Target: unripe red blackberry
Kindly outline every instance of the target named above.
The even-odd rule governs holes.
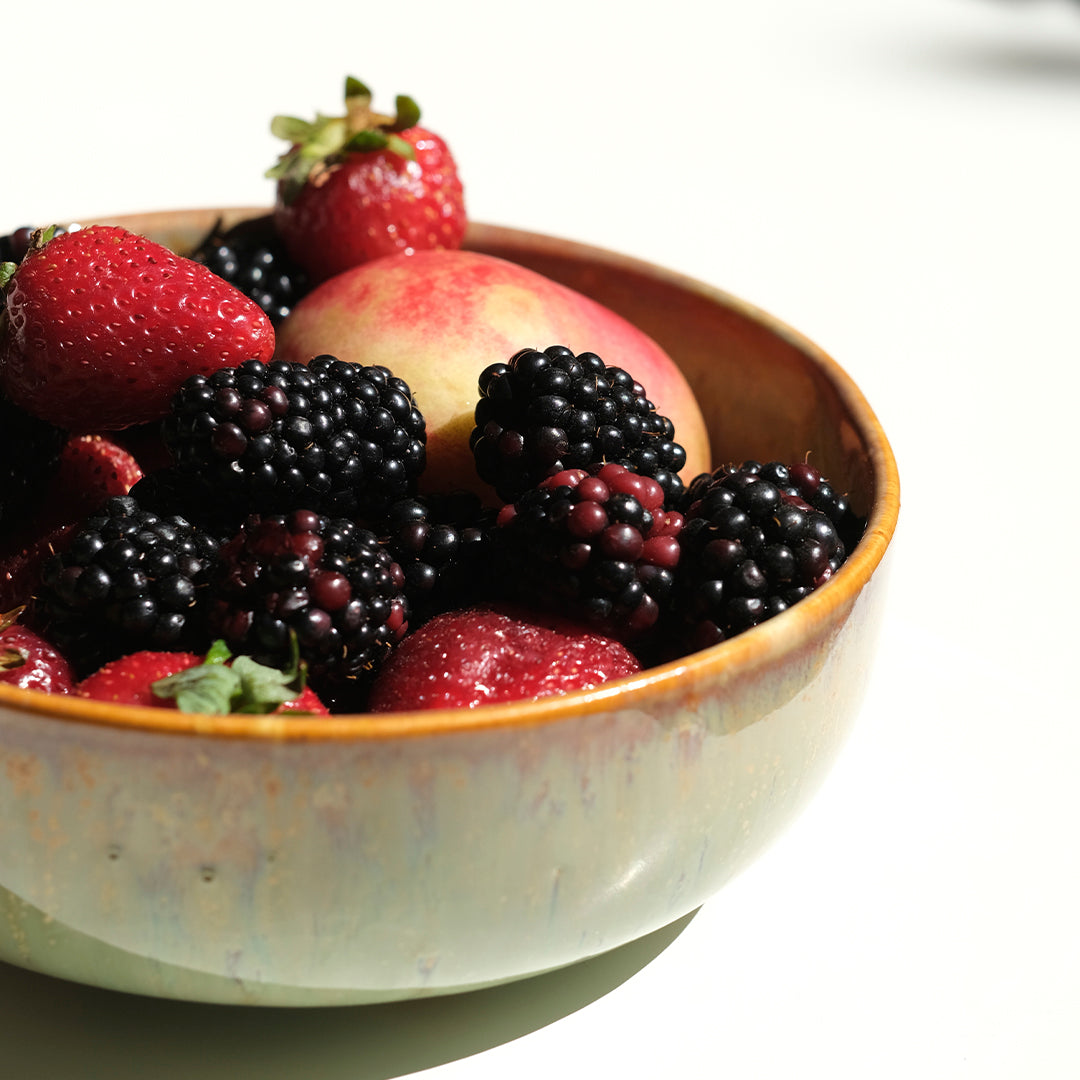
[[[852,516],[845,501],[812,467],[748,461],[737,467],[724,467],[695,478],[688,487],[684,503],[686,519],[682,535],[683,556],[674,593],[672,631],[687,649],[696,649],[725,640],[781,612],[825,583],[846,559],[847,550],[841,531],[852,532]]]
[[[469,438],[479,476],[493,486],[502,500],[511,502],[555,472],[609,462],[622,464],[658,482],[670,504],[684,489],[678,473],[686,463],[685,449],[676,441],[672,421],[656,411],[644,388],[624,369],[607,366],[598,355],[587,351],[575,356],[566,346],[553,345],[541,352],[532,348],[520,351],[507,362],[490,365],[479,375],[480,400],[475,409],[475,427]]]
[[[600,628],[612,636],[633,639],[652,629],[670,593],[680,555],[679,535],[683,522],[681,514],[664,509],[664,493],[658,482],[613,462],[584,469],[565,470],[549,477],[498,512],[496,538],[510,597],[538,606],[557,609]]]
[[[295,638],[316,689],[334,691],[374,670],[407,629],[407,605],[403,593],[403,572],[373,534],[347,519],[327,517],[308,510],[296,510],[287,515],[252,516],[235,537],[222,547],[214,582],[214,599],[209,608],[209,625],[214,636],[223,638],[234,653],[248,655],[271,667],[285,667]]]

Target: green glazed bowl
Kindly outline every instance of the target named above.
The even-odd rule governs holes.
[[[867,681],[883,602],[883,565],[900,509],[897,470],[886,436],[852,379],[820,349],[770,316],[714,288],[639,261],[566,241],[487,225],[473,225],[466,246],[520,263],[584,292],[626,316],[662,344],[688,376],[710,425],[715,461],[802,459],[805,452],[869,520],[864,537],[832,580],[791,610],[728,642],[592,691],[532,702],[379,717],[211,717],[57,697],[0,685],[0,959],[63,978],[144,994],[214,1002],[275,1005],[381,1002],[477,988],[567,965],[641,937],[697,908],[766,847],[816,791],[854,719]],[[222,211],[200,209],[111,219],[180,249],[191,249]],[[231,210],[227,222],[265,211]]]

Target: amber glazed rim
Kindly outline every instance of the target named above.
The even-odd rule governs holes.
[[[532,701],[516,701],[475,707],[374,714],[341,714],[327,717],[195,714],[157,707],[125,705],[0,685],[0,710],[33,715],[45,720],[169,734],[293,742],[388,740],[490,729],[537,727],[569,718],[612,710],[641,708],[687,679],[693,685],[709,680],[714,688],[781,659],[812,640],[843,609],[850,608],[883,559],[895,531],[900,505],[899,477],[893,451],[875,414],[855,382],[833,358],[797,331],[766,312],[718,288],[648,262],[576,241],[476,222],[469,227],[465,247],[482,249],[492,244],[520,246],[652,278],[703,297],[735,311],[789,342],[818,367],[841,399],[868,452],[873,480],[873,497],[864,534],[836,575],[795,607],[728,641],[596,688]],[[145,222],[159,217],[163,227],[185,215],[205,220],[207,229],[221,213],[239,219],[267,212],[254,206],[223,211],[202,209],[109,217],[107,222],[124,225],[125,217]]]

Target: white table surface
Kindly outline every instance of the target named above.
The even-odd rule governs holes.
[[[1080,1074],[1080,713],[1074,700],[1078,513],[1075,489],[1080,299],[1080,4],[1066,0],[682,0],[614,6],[557,0],[522,8],[493,0],[392,5],[186,3],[164,6],[101,1],[6,6],[1,21],[5,94],[0,227],[162,207],[269,203],[270,114],[334,110],[346,71],[366,79],[383,104],[408,91],[456,151],[473,218],[571,237],[667,265],[738,294],[793,324],[833,354],[861,384],[890,436],[901,468],[903,507],[879,658],[860,721],[828,782],[806,813],[759,861],[681,925],[576,968],[496,990],[398,1006],[296,1011],[233,1009],[142,999],[71,985],[0,964],[0,1057],[11,1080],[294,1078],[369,1080],[424,1073],[440,1080],[550,1077],[1072,1078]]]

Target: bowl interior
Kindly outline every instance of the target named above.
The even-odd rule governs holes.
[[[899,484],[890,445],[867,402],[844,370],[817,346],[775,318],[721,290],[646,262],[562,239],[473,222],[466,237],[466,247],[520,263],[580,291],[619,312],[661,344],[685,372],[709,425],[714,466],[748,459],[798,461],[808,457],[867,521],[866,534],[844,566],[845,589],[836,580],[815,595],[819,610],[829,595],[837,606],[850,602],[876,569],[891,539],[899,507]],[[192,249],[217,221],[225,225],[267,213],[265,208],[209,208],[116,216],[106,220],[151,237],[181,252]],[[95,702],[53,700],[0,685],[0,703],[91,721],[186,729],[187,721],[164,710],[124,709],[122,717]],[[518,722],[526,715],[547,719],[558,710],[550,701],[486,707],[485,723]],[[383,732],[428,730],[434,715],[398,713],[386,718]],[[221,733],[263,730],[246,718],[221,718]],[[707,652],[729,651],[732,662],[745,651],[747,642],[735,639]],[[476,721],[442,717],[439,727]],[[575,694],[573,708],[585,707],[582,694]],[[280,725],[275,721],[264,733],[276,734]],[[334,717],[325,729],[338,732]],[[609,687],[592,695],[606,698]]]

